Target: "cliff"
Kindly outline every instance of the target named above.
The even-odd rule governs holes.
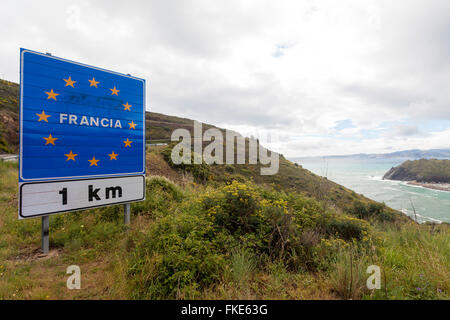
[[[414,181],[424,183],[450,183],[450,160],[425,159],[411,161],[409,160],[396,167],[391,168],[383,177],[383,179],[405,181]]]

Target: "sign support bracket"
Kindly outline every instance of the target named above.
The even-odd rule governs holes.
[[[42,226],[41,227],[41,235],[42,247],[42,251],[45,255],[46,254],[49,252],[49,216],[42,216],[41,221]]]

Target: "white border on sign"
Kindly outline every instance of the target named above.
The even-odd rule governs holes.
[[[20,129],[20,143],[19,166],[19,171],[20,181],[35,181],[45,181],[57,179],[67,180],[66,179],[82,178],[109,177],[129,175],[145,174],[146,164],[146,145],[145,141],[146,127],[146,108],[145,104],[146,98],[146,83],[145,79],[139,78],[108,70],[69,60],[53,56],[22,48],[21,47],[20,70],[20,123],[19,121]],[[38,55],[53,59],[75,64],[93,69],[102,71],[121,76],[126,77],[140,81],[143,83],[143,159],[143,166],[142,171],[138,172],[125,173],[93,175],[74,176],[41,178],[29,179],[24,178],[22,174],[22,170],[23,126],[23,68],[24,70],[23,61],[23,57],[25,53],[29,53]]]
[[[60,180],[58,181],[47,181],[25,182],[19,183],[19,197],[18,216],[19,220],[51,215],[71,212],[83,210],[87,210],[92,208],[96,208],[109,206],[130,203],[142,201],[145,201],[146,197],[146,180],[144,175],[136,175],[134,176],[108,177],[95,178],[91,179]],[[87,181],[95,181],[107,179],[114,179],[133,178],[135,177],[142,177],[143,181],[143,197],[135,199],[123,201],[119,201],[111,203],[97,205],[93,203],[92,206],[81,207],[51,212],[43,213],[27,216],[22,216],[22,187],[26,185],[34,184],[51,183],[70,182]]]

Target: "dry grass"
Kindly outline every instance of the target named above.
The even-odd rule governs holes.
[[[152,152],[148,152],[146,161],[147,163],[147,170],[149,175],[160,176],[164,176],[177,183],[181,184],[185,181],[182,173],[177,171],[170,167],[163,157],[160,153]]]

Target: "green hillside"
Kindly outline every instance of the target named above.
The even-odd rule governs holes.
[[[280,171],[274,176],[260,176],[261,164],[253,165],[174,165],[170,156],[174,143],[164,146],[148,146],[147,155],[146,201],[131,204],[132,217],[130,226],[123,226],[123,206],[113,206],[50,216],[50,254],[40,255],[40,219],[17,220],[17,163],[0,163],[0,291],[0,299],[450,299],[449,225],[418,225],[401,213],[318,176],[280,156]],[[154,141],[168,140],[173,129],[182,127],[192,131],[192,120],[151,113],[147,113],[147,136]],[[12,120],[3,132],[6,147],[17,150],[17,138],[4,132],[16,132],[18,124],[18,104],[13,104],[18,85],[1,82],[9,102],[0,106],[0,116],[9,115]],[[80,266],[82,274],[82,290],[66,290],[66,267],[74,264]],[[375,264],[383,271],[382,290],[368,290],[366,268]]]
[[[434,183],[450,183],[450,160],[427,159],[413,160],[408,160],[396,167],[392,168],[382,178],[391,180],[412,181]]]
[[[19,145],[19,116],[18,112],[19,100],[19,86],[14,83],[0,79],[0,153],[17,153]]]

